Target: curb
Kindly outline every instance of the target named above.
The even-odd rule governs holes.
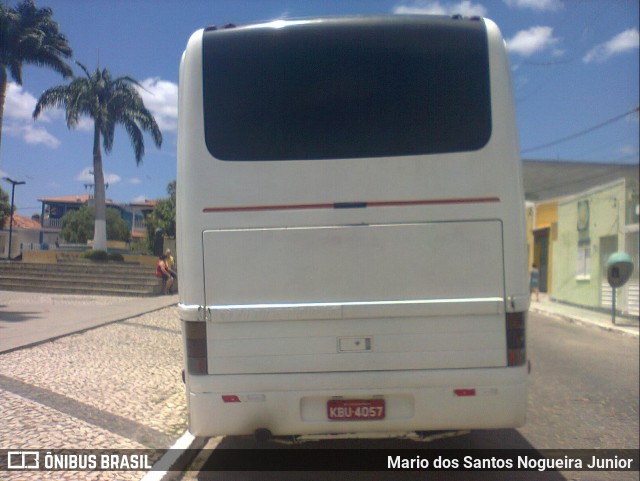
[[[175,479],[183,473],[187,466],[191,463],[198,453],[200,449],[204,447],[209,438],[195,437],[187,430],[183,434],[156,463],[153,470],[146,473],[140,481],[170,481]]]
[[[609,325],[599,323],[585,320],[574,316],[552,312],[544,309],[545,308],[538,308],[531,306],[530,311],[545,315],[563,321],[580,325],[587,327],[595,328],[606,331],[639,338],[639,332],[632,329],[627,329],[613,324]]]

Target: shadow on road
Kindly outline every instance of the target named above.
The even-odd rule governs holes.
[[[23,322],[41,317],[41,312],[35,311],[4,311],[0,310],[0,322]]]

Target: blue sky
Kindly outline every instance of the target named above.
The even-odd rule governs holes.
[[[36,0],[38,6],[51,6],[62,31],[68,36],[75,58],[92,70],[98,66],[109,69],[114,76],[130,75],[142,82],[144,102],[156,117],[165,138],[160,150],[146,137],[146,155],[138,168],[126,132],[117,130],[112,154],[103,158],[106,178],[109,183],[107,197],[117,202],[166,197],[166,186],[176,175],[177,84],[179,59],[188,39],[196,29],[209,25],[242,24],[283,18],[351,14],[448,14],[481,15],[493,19],[502,30],[511,58],[522,158],[621,163],[638,163],[639,123],[637,112],[567,141],[543,149],[536,148],[584,131],[634,110],[639,105],[639,1],[633,0],[323,0]],[[68,131],[61,112],[49,110],[36,122],[30,118],[38,96],[49,87],[66,83],[60,76],[48,70],[27,66],[23,73],[23,86],[10,84],[6,102],[0,160],[0,175],[27,182],[15,190],[17,213],[26,216],[41,212],[38,198],[81,194],[86,192],[84,184],[91,183],[92,123],[83,121],[76,130]],[[2,181],[2,188],[10,193],[10,185]],[[1,0],[14,6],[16,0]]]

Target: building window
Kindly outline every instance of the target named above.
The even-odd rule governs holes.
[[[577,280],[590,280],[591,270],[591,248],[590,243],[587,239],[587,242],[580,242],[578,245],[577,254],[576,277]]]
[[[589,207],[589,200],[578,201],[577,229],[580,232],[586,232],[588,233],[590,212]]]

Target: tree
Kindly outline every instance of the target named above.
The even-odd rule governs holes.
[[[176,181],[172,181],[167,187],[168,198],[159,200],[154,209],[153,214],[158,228],[161,228],[168,237],[175,237],[176,231]]]
[[[68,242],[86,244],[91,237],[94,230],[94,225],[95,213],[93,207],[83,206],[78,210],[67,212],[62,220],[62,225],[61,236]],[[106,230],[108,240],[128,241],[130,237],[129,227],[126,221],[122,219],[118,210],[113,208],[106,209]]]
[[[131,234],[128,223],[121,216],[120,212],[117,209],[111,208],[106,209],[106,221],[107,239],[111,240],[129,242]]]
[[[149,243],[149,249],[153,250],[153,243],[156,229],[160,228],[167,237],[175,237],[176,231],[176,180],[168,183],[167,190],[169,197],[158,201],[152,213],[147,216],[146,220],[147,232],[147,236]]]
[[[5,219],[11,217],[11,208],[8,195],[0,186],[0,229],[2,229],[4,225]]]
[[[19,85],[22,85],[22,68],[24,63],[50,68],[59,73],[65,78],[73,76],[72,70],[63,59],[71,57],[72,51],[65,36],[59,32],[59,24],[52,19],[53,13],[50,8],[37,8],[33,0],[23,0],[14,9],[0,2],[0,146],[1,144],[4,107],[9,76]]]
[[[76,62],[85,73],[85,77],[75,77],[69,84],[50,88],[41,95],[32,114],[35,120],[45,108],[61,107],[65,110],[67,127],[71,129],[77,126],[80,116],[89,116],[94,122],[93,167],[95,194],[95,224],[93,249],[107,250],[105,188],[102,158],[102,147],[107,155],[112,149],[116,125],[123,126],[129,137],[135,154],[136,164],[140,164],[144,155],[144,142],[142,130],[150,133],[155,144],[159,148],[162,143],[162,134],[153,116],[147,109],[135,86],[140,85],[136,80],[128,76],[119,77],[114,79],[107,69],[96,69],[92,75],[83,64]]]
[[[76,210],[67,212],[62,219],[62,225],[61,234],[66,242],[73,243],[86,244],[88,239],[90,239],[94,229],[94,213],[88,208],[84,206],[78,210]]]

